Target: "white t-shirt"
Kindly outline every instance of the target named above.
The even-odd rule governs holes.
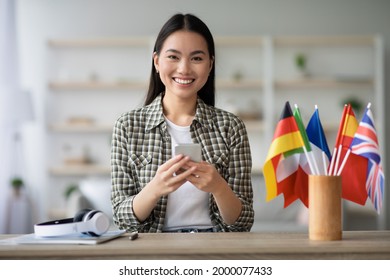
[[[169,194],[168,197],[167,207],[165,221],[163,229],[165,231],[172,231],[187,228],[199,228],[199,229],[212,227],[212,225],[209,213],[209,193],[197,189],[191,182],[186,182],[174,192]],[[174,147],[180,143],[192,143],[190,132],[190,126],[179,126],[166,119],[168,131],[170,133],[172,141],[172,156],[174,156]]]

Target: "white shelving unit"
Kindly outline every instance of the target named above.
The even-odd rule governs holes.
[[[274,85],[273,90],[274,104],[279,107],[273,107],[276,111],[280,108],[281,101],[288,100],[299,105],[308,120],[314,110],[314,105],[318,104],[323,125],[327,128],[328,143],[332,149],[344,102],[352,99],[360,102],[363,108],[360,112],[355,110],[356,118],[360,119],[368,102],[372,102],[372,109],[376,118],[376,125],[379,132],[383,131],[384,114],[383,109],[383,70],[383,60],[379,57],[383,56],[383,44],[380,36],[329,36],[325,37],[274,37],[273,42],[274,64]],[[299,53],[305,55],[307,62],[308,77],[303,77],[298,73],[294,64],[294,56]],[[380,135],[381,145],[383,148],[383,135]],[[288,57],[291,63],[286,63]]]
[[[334,135],[337,131],[342,108],[341,103],[346,98],[357,98],[365,106],[368,101],[372,103],[378,132],[383,131],[384,116],[383,109],[383,44],[381,38],[376,36],[318,36],[314,37],[282,36],[249,36],[245,37],[216,37],[216,106],[233,112],[242,117],[247,126],[253,155],[253,173],[259,176],[273,135],[275,126],[286,100],[298,104],[306,123],[313,112],[315,103],[319,106],[322,123],[329,136],[329,144],[332,149]],[[50,189],[55,189],[58,184],[65,188],[69,182],[74,182],[85,176],[109,176],[109,150],[112,127],[116,118],[122,113],[142,105],[146,91],[150,72],[152,47],[155,40],[148,37],[137,38],[108,38],[48,40],[48,77],[47,86],[48,94],[47,127],[50,146],[48,156],[48,175],[52,181]],[[303,53],[307,58],[309,77],[300,77],[294,63],[294,57],[299,53]],[[64,165],[64,160],[67,156],[82,157],[86,147],[90,157],[87,164],[77,165]],[[381,148],[383,146],[383,135],[379,134]],[[51,207],[58,206],[55,201]],[[55,195],[58,190],[51,190]]]

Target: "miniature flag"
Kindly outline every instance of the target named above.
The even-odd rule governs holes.
[[[341,145],[344,147],[349,147],[351,143],[358,126],[358,122],[353,111],[352,107],[349,103],[344,109],[342,118],[342,122],[340,124],[335,146],[337,148]]]
[[[331,155],[326,138],[320,119],[319,114],[318,108],[316,107],[314,112],[306,128],[307,134],[312,147],[313,155],[318,166],[319,175],[327,175],[327,171],[330,161]]]
[[[342,198],[359,204],[364,205],[367,199],[367,193],[365,184],[366,180],[367,159],[356,155],[351,152],[341,172],[342,180]],[[336,141],[335,148],[337,147],[337,155],[333,154],[332,162],[335,158],[336,155],[337,157],[335,161],[333,175],[337,175],[340,164],[346,155],[349,149],[358,126],[358,123],[350,103],[344,108],[342,120],[341,121]]]
[[[369,106],[368,106],[356,132],[351,145],[351,149],[353,154],[359,155],[368,159],[368,163],[365,183],[368,196],[371,200],[378,214],[379,214],[382,207],[382,203],[384,190],[384,175],[382,167],[378,141],[375,127],[373,115]]]
[[[290,106],[289,102],[286,103],[280,119],[276,127],[273,139],[267,155],[266,161],[263,167],[263,172],[267,191],[266,200],[268,201],[274,198],[283,191],[287,192],[292,191],[290,199],[295,199],[293,192],[293,187],[295,183],[295,177],[294,175],[298,165],[298,160],[295,160],[293,156],[286,155],[287,152],[291,152],[299,148],[303,148],[303,140]]]
[[[314,161],[314,157],[311,145],[303,123],[301,114],[298,106],[296,106],[293,113],[297,123],[303,139],[306,150],[306,153],[303,149],[300,149],[301,152],[299,160],[299,165],[296,176],[294,186],[294,192],[306,207],[308,207],[308,174],[317,174],[318,171],[316,163]]]

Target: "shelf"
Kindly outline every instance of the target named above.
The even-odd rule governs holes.
[[[263,42],[263,38],[259,36],[242,36],[238,37],[230,36],[219,36],[215,37],[215,43],[216,47],[224,46],[233,47],[242,47],[255,46],[257,47],[262,46]]]
[[[371,36],[310,36],[284,36],[282,37],[275,37],[273,40],[275,47],[282,47],[305,46],[314,46],[318,47],[331,46],[354,46],[352,47],[361,46],[373,46],[375,42],[375,37]]]
[[[63,133],[111,133],[113,128],[113,125],[105,124],[70,124],[65,123],[61,124],[53,124],[48,127],[51,131]]]
[[[372,79],[312,79],[308,78],[306,79],[289,80],[281,81],[276,81],[274,86],[278,89],[300,89],[304,88],[331,89],[339,89],[362,88],[360,87],[368,88],[373,87],[374,83]]]
[[[149,37],[141,37],[137,38],[125,37],[117,37],[115,38],[106,38],[76,39],[78,38],[59,40],[55,39],[48,40],[48,46],[56,48],[84,48],[99,47],[135,47],[139,46],[142,47],[146,46],[150,46],[152,39]],[[215,42],[216,46],[261,46],[264,40],[259,36],[242,36],[238,37],[232,36],[215,36]]]
[[[151,41],[149,37],[130,38],[104,38],[82,39],[75,39],[53,40],[49,40],[47,44],[51,47],[55,47],[59,48],[60,47],[69,48],[71,47],[78,48],[105,47],[148,47]]]
[[[60,176],[73,176],[94,175],[109,175],[111,171],[109,166],[93,165],[94,164],[75,165],[70,165],[64,166],[54,167],[50,169],[50,173],[53,175]]]
[[[261,89],[263,86],[263,82],[259,80],[242,80],[238,81],[230,80],[217,80],[216,83],[216,87],[220,89]]]
[[[147,82],[119,82],[115,83],[103,82],[49,82],[49,88],[53,90],[145,90],[147,87]]]

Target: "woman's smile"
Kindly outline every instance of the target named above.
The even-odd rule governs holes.
[[[177,83],[182,85],[186,85],[190,84],[194,82],[194,79],[187,79],[173,78],[173,80]]]

